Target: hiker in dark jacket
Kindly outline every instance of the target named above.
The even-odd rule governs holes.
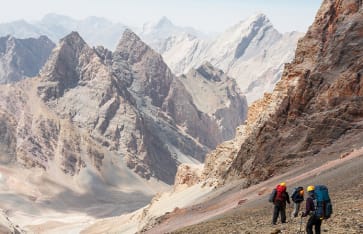
[[[307,189],[309,197],[307,198],[306,203],[306,208],[305,212],[302,213],[302,217],[306,217],[307,215],[311,215],[310,216],[306,225],[306,230],[307,234],[313,234],[313,226],[315,226],[315,234],[320,234],[321,232],[321,228],[322,220],[314,215],[315,208],[314,201],[315,197],[314,196],[314,190],[315,190],[314,186],[308,186]]]
[[[303,187],[299,187],[301,186],[295,188],[291,196],[292,202],[293,200],[294,209],[291,215],[292,218],[297,217],[299,212],[301,203],[304,201],[304,191]]]
[[[280,214],[281,220],[282,223],[286,223],[286,201],[289,205],[290,203],[289,196],[286,190],[286,184],[285,182],[281,182],[276,188],[276,194],[273,200],[274,206],[273,216],[272,223],[275,226],[278,218],[279,213]]]

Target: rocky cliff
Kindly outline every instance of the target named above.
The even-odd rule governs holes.
[[[187,74],[181,76],[180,80],[192,96],[193,102],[199,110],[213,117],[217,121],[218,125],[216,130],[214,130],[215,137],[217,137],[217,142],[220,139],[232,139],[235,135],[235,129],[231,129],[232,126],[238,126],[238,123],[242,123],[246,118],[248,109],[244,108],[247,104],[245,99],[241,98],[243,95],[234,79],[228,76],[221,70],[214,67],[209,63],[205,63],[195,69],[191,69]],[[195,126],[192,128],[196,128],[199,126]]]
[[[55,46],[53,42],[49,40],[46,36],[40,36],[39,38],[17,39],[11,36],[8,36],[0,38],[0,84],[16,82],[26,77],[33,77],[38,75],[39,71],[47,60],[52,50]]]
[[[341,1],[325,0],[316,16],[314,24],[310,27],[304,38],[299,41],[294,61],[285,66],[282,79],[271,94],[266,94],[264,98],[250,107],[246,125],[241,126],[237,138],[233,141],[221,144],[217,149],[207,156],[202,178],[208,180],[213,184],[223,184],[227,181],[241,178],[246,180],[246,186],[256,183],[282,171],[288,166],[298,161],[302,158],[319,158],[320,154],[329,152],[328,147],[343,141],[349,142],[339,149],[342,151],[359,146],[362,140],[363,98],[361,73],[363,68],[362,49],[363,42],[361,35],[363,29],[362,18],[362,2],[357,0]],[[335,155],[340,152],[330,152]]]

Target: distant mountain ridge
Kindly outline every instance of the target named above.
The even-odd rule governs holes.
[[[141,28],[133,28],[139,37],[160,54],[173,72],[178,75],[187,73],[190,69],[198,67],[207,62],[224,71],[227,75],[236,79],[239,86],[246,96],[249,104],[261,97],[266,92],[271,92],[282,74],[283,64],[291,61],[295,50],[297,41],[303,35],[297,32],[280,34],[273,26],[265,14],[255,14],[231,27],[218,35],[211,36],[190,27],[182,27],[174,25],[166,16],[157,21],[145,23]],[[89,17],[83,20],[76,20],[62,15],[48,14],[39,21],[31,24],[25,21],[19,21],[0,24],[0,35],[11,35],[22,38],[27,37],[37,37],[41,35],[46,35],[54,41],[58,40],[73,31],[78,31],[90,45],[95,46],[101,45],[109,49],[114,50],[123,31],[128,27],[123,24],[111,22],[103,18]]]
[[[73,31],[77,31],[82,35],[83,35],[88,44],[95,46],[101,45],[113,50],[126,27],[126,26],[120,23],[114,23],[104,18],[96,17],[94,16],[88,17],[82,20],[77,20],[67,16],[55,14],[47,14],[39,21],[33,22],[29,22],[22,20],[0,24],[0,36],[11,35],[18,38],[22,38],[37,37],[45,35],[55,42],[56,42]]]
[[[7,36],[5,37],[0,37],[0,84],[7,83],[12,83],[20,80],[26,77],[33,77],[38,75],[39,71],[47,60],[51,52],[55,45],[52,41],[45,36],[41,36],[37,39],[33,38],[25,39],[17,39],[12,36]]]
[[[165,46],[165,41],[172,36],[177,36],[185,34],[193,35],[196,37],[204,39],[208,37],[206,34],[191,27],[182,27],[174,25],[171,20],[164,16],[156,22],[148,22],[143,25],[142,29],[138,30],[137,32],[144,41],[148,43],[151,47],[159,53],[162,54],[168,49]]]
[[[68,16],[51,13],[44,16],[41,20],[33,22],[28,22],[24,20],[20,20],[4,23],[0,23],[0,36],[12,35],[17,38],[24,38],[37,37],[45,35],[55,42],[56,42],[73,31],[79,32],[84,38],[86,42],[92,46],[103,46],[111,50],[115,49],[122,34],[125,29],[129,28],[133,30],[146,42],[159,53],[163,50],[159,47],[163,45],[165,39],[173,35],[179,35],[180,33],[187,32],[200,37],[205,37],[205,34],[197,30],[190,27],[180,27],[175,25],[165,16],[155,22],[147,22],[142,27],[138,28],[120,23],[115,23],[101,17],[91,16],[81,20],[74,19]]]
[[[250,17],[246,20],[238,23],[217,36],[214,40],[204,40],[189,33],[174,35],[165,41],[162,54],[166,62],[176,74],[185,73],[191,69],[207,61],[216,67],[226,72],[226,74],[236,79],[241,90],[246,94],[249,104],[263,96],[263,92],[271,92],[273,88],[281,76],[284,63],[289,62],[293,57],[297,41],[303,35],[297,32],[281,34],[275,29],[265,14],[257,14]]]

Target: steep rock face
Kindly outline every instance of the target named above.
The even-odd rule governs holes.
[[[138,94],[143,94],[151,99],[151,104],[160,108],[170,89],[171,83],[174,77],[170,70],[164,62],[161,56],[155,52],[140,39],[136,34],[129,30],[126,30],[123,35],[122,39],[114,52],[114,61],[122,60],[131,65],[134,72],[134,78],[131,86],[129,89]]]
[[[8,36],[0,38],[0,84],[16,82],[26,77],[33,77],[38,75],[40,69],[44,65],[50,54],[52,50],[55,46],[54,43],[44,36],[42,36],[36,39],[35,38],[23,39],[17,39],[11,36]]]
[[[231,179],[246,178],[246,185],[266,179],[271,175],[277,173],[285,166],[295,162],[298,158],[311,156],[318,157],[325,148],[334,143],[346,139],[357,139],[350,142],[350,148],[357,147],[362,138],[363,101],[362,96],[363,83],[360,77],[363,68],[362,49],[363,42],[361,35],[363,29],[362,18],[362,2],[357,0],[339,1],[325,0],[316,16],[315,21],[303,39],[299,41],[294,61],[286,66],[281,80],[271,95],[267,95],[260,101],[256,103],[250,108],[247,120],[247,125],[242,126],[240,140],[236,140],[237,146],[225,151],[220,147],[207,157],[203,174],[205,178],[214,178],[211,183],[222,184]],[[215,160],[220,157],[228,159],[216,165]]]
[[[41,75],[41,79],[37,87],[39,96],[45,101],[47,105],[57,113],[62,119],[69,119],[72,123],[88,132],[91,137],[101,145],[111,151],[115,151],[126,157],[131,154],[135,154],[139,153],[136,148],[140,146],[135,142],[139,142],[142,135],[136,125],[140,119],[132,104],[134,102],[121,79],[117,79],[105,63],[106,58],[98,54],[107,55],[107,51],[98,50],[90,48],[75,31],[62,40],[58,46],[53,52]],[[97,167],[102,165],[103,156],[95,152],[98,164]]]
[[[192,95],[193,102],[199,110],[213,117],[218,123],[219,130],[214,131],[216,136],[221,135],[218,140],[221,139],[232,139],[235,134],[235,128],[246,119],[247,109],[247,104],[234,79],[229,77],[221,70],[214,68],[210,63],[206,63],[195,69],[190,70],[186,75],[182,75],[179,80],[183,83],[186,88]],[[191,129],[198,129],[198,126],[195,126]]]
[[[176,172],[176,166],[181,162],[192,162],[187,158],[191,156],[199,161],[203,161],[205,153],[222,141],[232,136],[225,133],[224,128],[230,129],[237,126],[235,122],[229,123],[222,123],[220,127],[217,123],[223,117],[215,118],[209,113],[195,105],[196,101],[201,98],[201,94],[193,93],[193,90],[188,88],[183,78],[176,78],[164,62],[162,57],[141,41],[133,32],[126,30],[122,39],[113,55],[113,68],[114,74],[121,74],[119,68],[121,64],[129,64],[132,72],[128,76],[123,79],[135,101],[135,105],[141,115],[142,120],[140,126],[144,135],[143,140],[143,144],[145,148],[145,156],[143,157],[142,164],[147,164],[146,168],[152,167],[152,174],[159,174],[163,171],[173,179]],[[239,119],[239,123],[243,121],[246,108],[245,100],[232,87],[231,92],[235,100],[230,97],[226,98],[233,104],[225,108],[239,107],[231,118]],[[215,113],[218,110],[222,112],[220,106],[213,106]],[[162,146],[155,142],[163,142]],[[175,161],[174,157],[177,157],[177,164]],[[223,93],[229,92],[224,89]],[[212,89],[208,87],[210,93]]]
[[[177,74],[188,72],[191,68],[195,68],[207,61],[226,72],[226,74],[236,79],[241,90],[245,93],[250,104],[255,100],[262,96],[264,92],[271,91],[278,80],[280,79],[284,63],[289,62],[292,58],[297,41],[301,34],[296,32],[283,34],[274,29],[271,23],[265,15],[261,14],[257,14],[244,21],[237,24],[230,28],[213,40],[209,41],[204,40],[186,33],[177,36],[173,36],[165,41],[165,50],[162,54],[165,60],[172,70]]]

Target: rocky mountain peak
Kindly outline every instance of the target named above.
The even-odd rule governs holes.
[[[264,92],[271,92],[277,81],[280,79],[284,63],[291,61],[296,45],[297,41],[302,34],[295,33],[283,35],[275,29],[265,14],[256,14],[232,26],[212,40],[203,40],[202,38],[190,37],[185,34],[178,34],[177,36],[169,37],[161,47],[163,58],[175,74],[185,74],[193,68],[197,68],[207,60],[214,66],[222,70],[229,76],[235,78],[240,88],[245,94],[250,103],[262,96]]]
[[[41,72],[42,80],[45,82],[53,82],[52,88],[46,84],[46,89],[41,96],[46,100],[56,98],[62,96],[66,90],[75,87],[80,80],[85,80],[90,79],[91,76],[83,72],[89,68],[87,66],[91,61],[96,64],[101,64],[101,59],[92,48],[91,49],[77,32],[73,32],[60,40],[59,44],[53,51],[49,59]]]
[[[151,103],[156,106],[160,107],[168,94],[173,79],[175,78],[168,67],[163,60],[160,54],[157,53],[141,40],[135,33],[130,30],[125,30],[125,31],[113,55],[113,60],[114,64],[121,64],[123,61],[130,65],[134,71],[133,82],[130,82],[131,88],[135,93],[138,93],[151,98]]]
[[[0,83],[12,83],[20,80],[26,77],[31,77],[36,76],[41,68],[45,63],[55,45],[50,39],[45,36],[43,36],[36,38],[18,39],[12,36],[8,36],[0,38]]]
[[[170,20],[170,19],[165,16],[164,16],[157,22],[158,23],[154,26],[158,28],[165,27],[174,27],[174,25]]]
[[[259,31],[260,29],[265,28],[269,28],[273,27],[269,19],[265,14],[260,13],[256,14],[255,14],[231,27],[227,32],[231,33],[234,32],[236,37],[239,34],[244,35],[247,33],[255,33]]]
[[[221,81],[222,76],[223,78],[224,73],[223,71],[214,67],[211,63],[207,62],[199,66],[195,71],[197,72],[204,78],[210,81],[218,82]]]
[[[246,21],[247,23],[251,24],[262,25],[271,24],[270,20],[269,19],[266,14],[261,13],[257,13],[249,17]]]
[[[151,51],[152,49],[141,40],[132,30],[128,29],[126,29],[123,34],[121,39],[116,48],[115,53],[119,55],[122,59],[127,61],[131,64],[134,64],[140,61],[143,56],[147,51]],[[154,53],[155,57],[159,54]]]
[[[72,27],[75,26],[75,21],[71,18],[67,16],[53,13],[49,13],[44,16],[39,23],[40,25],[38,26],[48,27],[48,25],[54,25],[58,32],[54,32],[57,34],[61,31],[63,32],[67,31],[68,34],[71,31],[69,30],[68,32],[69,27],[72,26]],[[39,28],[41,31],[41,27],[39,27]],[[64,36],[64,35],[65,34],[61,35]]]
[[[165,16],[163,16],[157,21],[145,23],[143,26],[143,34],[147,34],[152,33],[152,34],[156,32],[162,32],[164,33],[168,31],[175,31],[177,27],[172,23],[170,19]]]
[[[83,48],[83,47],[87,45],[85,41],[83,39],[79,34],[78,32],[74,31],[71,32],[71,33],[67,35],[63,38],[61,39],[59,44],[62,46],[65,44],[69,45],[72,49],[78,50]]]

